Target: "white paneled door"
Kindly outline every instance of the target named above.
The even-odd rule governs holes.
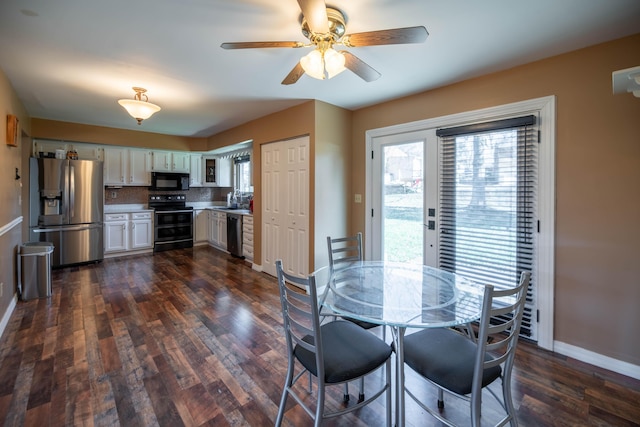
[[[276,276],[275,261],[282,258],[285,270],[289,273],[302,277],[308,274],[309,244],[309,195],[310,191],[309,174],[309,139],[308,136],[261,145],[262,187],[262,254],[263,272]]]

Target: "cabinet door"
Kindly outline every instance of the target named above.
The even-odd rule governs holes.
[[[209,211],[209,234],[210,232],[209,240],[212,245],[218,245],[219,236],[218,223],[218,212],[214,211]]]
[[[190,173],[190,160],[191,156],[190,153],[184,152],[172,152],[172,162],[171,167],[172,171],[177,172]]]
[[[127,175],[127,149],[106,147],[104,151],[104,185],[123,185],[126,183],[125,178]]]
[[[209,238],[209,220],[208,211],[204,209],[198,209],[194,211],[194,216],[195,232],[194,234],[195,242],[206,242]]]
[[[202,168],[203,156],[200,154],[191,154],[190,157],[190,187],[201,187],[203,179]]]
[[[219,213],[218,222],[219,235],[218,236],[218,246],[226,251],[227,247],[227,213]]]
[[[153,157],[152,166],[153,171],[162,171],[166,172],[171,171],[171,152],[165,151],[153,151],[152,156]]]
[[[40,157],[39,153],[54,153],[58,149],[67,150],[67,144],[62,141],[40,140],[34,142],[33,157]]]
[[[217,169],[218,169],[217,185],[223,187],[232,187],[232,158],[219,158],[217,163],[218,165]]]
[[[151,219],[132,219],[130,226],[130,244],[129,249],[133,250],[147,248],[151,248],[153,245],[153,228]]]
[[[121,251],[126,251],[128,248],[128,232],[127,228],[128,220],[119,220],[117,221],[106,221],[104,224],[104,233],[105,253]]]
[[[86,144],[78,143],[76,144],[69,145],[68,150],[75,150],[78,156],[78,160],[96,160],[100,161],[104,160],[104,151],[103,147],[93,144]]]
[[[148,186],[151,185],[151,177],[150,173],[151,159],[151,152],[144,150],[137,150],[131,149],[128,157],[129,165],[129,170],[128,183],[132,185]]]

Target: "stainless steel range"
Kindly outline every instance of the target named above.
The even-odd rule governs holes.
[[[149,196],[149,207],[155,209],[154,234],[154,252],[157,252],[172,249],[193,247],[193,207],[186,207],[186,196],[183,194],[155,194]]]

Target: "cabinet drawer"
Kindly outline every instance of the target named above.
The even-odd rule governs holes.
[[[254,234],[250,233],[243,232],[243,245],[249,244],[252,245],[253,243],[253,235]]]
[[[125,213],[112,213],[108,214],[105,214],[105,221],[117,221],[128,220],[129,218],[129,214]]]
[[[253,233],[253,224],[249,224],[243,223],[243,233]]]
[[[245,224],[253,226],[253,216],[251,215],[244,215],[243,218],[243,224]]]
[[[152,216],[151,212],[135,212],[137,213],[132,213],[131,216],[132,219],[151,219],[152,217]]]

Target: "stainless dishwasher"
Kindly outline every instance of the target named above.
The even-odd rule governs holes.
[[[238,214],[227,212],[227,249],[230,254],[238,257],[242,257],[242,214]]]

